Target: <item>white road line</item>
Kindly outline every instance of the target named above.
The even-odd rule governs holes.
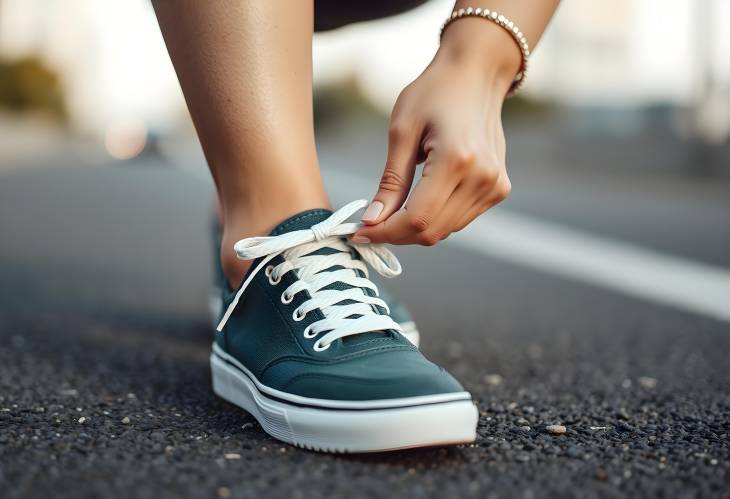
[[[662,253],[581,230],[514,213],[500,207],[472,223],[469,227],[446,240],[444,244],[450,244],[525,267],[617,291],[636,297],[730,322],[730,270]],[[327,171],[325,178],[338,189],[329,190],[336,196],[335,201],[339,203],[371,194],[362,188],[372,184],[372,180],[341,172]]]
[[[622,292],[637,297],[725,320],[730,321],[730,270],[667,255],[620,241],[513,213],[501,209],[475,221],[470,227],[453,236],[453,242],[463,247],[527,267]]]

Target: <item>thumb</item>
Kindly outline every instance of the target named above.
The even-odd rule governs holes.
[[[376,224],[386,219],[400,208],[404,203],[407,197],[414,178],[421,135],[418,127],[407,127],[391,124],[389,135],[388,154],[383,174],[380,181],[378,191],[361,218],[364,224],[371,225]]]

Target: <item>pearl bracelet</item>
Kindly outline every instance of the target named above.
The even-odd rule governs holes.
[[[530,53],[528,42],[525,36],[514,22],[510,20],[506,17],[494,11],[487,9],[467,7],[469,8],[462,8],[452,12],[451,16],[446,20],[441,29],[440,34],[441,39],[446,28],[455,21],[467,17],[479,17],[493,22],[504,29],[510,34],[517,44],[520,50],[522,59],[520,68],[511,85],[507,95],[512,97],[519,89],[525,80],[528,68],[528,60]]]

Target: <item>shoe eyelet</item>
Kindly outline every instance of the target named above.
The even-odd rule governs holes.
[[[273,265],[268,265],[265,269],[265,271],[264,272],[267,277],[270,277],[273,271]]]
[[[312,331],[311,324],[310,325],[306,327],[303,333],[304,338],[310,339],[315,337],[318,333]]]
[[[283,304],[287,304],[291,303],[293,299],[293,295],[290,295],[285,292],[281,294],[281,301]]]
[[[306,315],[301,313],[300,309],[296,308],[292,315],[293,320],[298,322],[299,321],[303,320]]]
[[[326,350],[331,346],[331,342],[326,345],[321,345],[320,341],[318,341],[314,343],[313,347],[314,351],[319,352]]]
[[[269,276],[269,281],[270,285],[274,286],[279,284],[281,280],[281,276],[277,279],[275,280],[270,277],[272,276]]]

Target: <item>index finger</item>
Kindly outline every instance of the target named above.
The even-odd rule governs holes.
[[[447,169],[441,166],[431,165],[424,168],[424,174],[415,187],[405,206],[380,223],[375,225],[361,228],[352,237],[364,237],[375,243],[408,244],[418,243],[431,244],[423,234],[431,227],[459,182],[460,178],[445,174]]]

